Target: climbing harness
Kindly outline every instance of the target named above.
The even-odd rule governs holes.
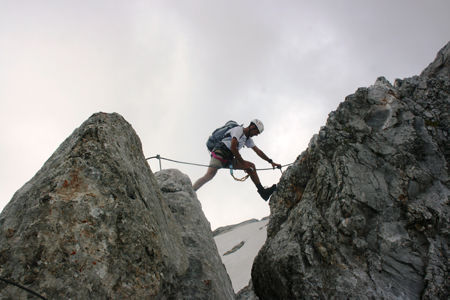
[[[202,164],[187,162],[175,160],[163,157],[158,154],[158,155],[146,158],[146,160],[157,159],[159,160],[159,166],[161,171],[162,169],[162,165],[161,160],[169,161],[175,163],[189,165],[203,167],[213,167],[219,169],[222,167],[217,167],[211,166],[204,164]],[[248,174],[242,178],[236,178],[233,173],[233,169],[231,165],[230,167],[230,171],[231,175],[234,179],[238,181],[242,181],[246,180],[249,176]],[[274,170],[274,168],[258,168],[260,169],[255,169],[255,171],[259,171]],[[283,173],[282,168],[287,167],[293,165],[293,163],[289,163],[291,164],[287,164],[283,165],[279,168],[281,173]]]
[[[225,165],[230,163],[230,161],[219,156],[213,151],[212,150],[211,155],[212,157],[218,160],[224,164],[225,164]]]

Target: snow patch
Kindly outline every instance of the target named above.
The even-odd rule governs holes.
[[[247,286],[251,278],[251,270],[253,262],[256,256],[266,240],[268,219],[263,219],[262,221],[246,223],[245,222],[229,231],[219,234],[214,238],[223,263],[225,266],[232,282],[234,291],[237,292],[246,286]]]

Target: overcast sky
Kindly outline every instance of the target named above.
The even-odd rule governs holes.
[[[158,154],[173,159],[198,163],[209,163],[205,142],[211,131],[231,119],[247,124],[255,117],[264,121],[266,131],[253,140],[274,161],[283,164],[291,163],[306,148],[311,137],[325,124],[328,113],[359,87],[372,85],[378,76],[384,76],[390,81],[419,74],[435,58],[436,52],[450,40],[450,0],[435,0],[267,1],[263,0],[127,1],[0,0],[0,211],[16,191],[35,174],[66,137],[85,120],[97,111],[121,113],[134,128],[141,139],[146,157]],[[260,198],[250,180],[243,183],[234,181],[226,170],[221,170],[215,179],[199,190],[197,194],[212,228],[269,215],[269,204]],[[204,173],[206,169],[163,162],[163,168],[178,168],[194,181]],[[263,185],[269,186],[279,181],[281,173],[277,170],[260,172]],[[247,149],[242,149],[243,157],[253,161],[259,169],[270,166]],[[159,170],[158,162],[150,161],[153,172]]]

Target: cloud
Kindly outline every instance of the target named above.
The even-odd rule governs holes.
[[[449,4],[447,0],[423,1],[279,1],[275,4],[271,1],[110,1],[80,2],[48,1],[1,1],[0,6],[0,95],[1,177],[5,179],[0,182],[1,200],[0,209],[8,202],[14,192],[33,175],[63,140],[91,114],[98,111],[119,112],[132,124],[140,137],[147,157],[158,154],[179,160],[206,163],[210,160],[204,144],[212,130],[231,119],[246,124],[253,118],[260,118],[266,124],[266,131],[255,139],[257,145],[276,161],[282,163],[292,162],[306,147],[310,139],[325,123],[328,113],[359,87],[371,85],[381,74],[391,80],[417,74],[433,60],[436,53],[450,37]],[[235,183],[225,170],[199,191],[198,195],[212,227],[264,216],[269,213],[268,204],[260,199],[251,183]],[[193,181],[204,173],[205,169],[163,162],[163,167],[175,167],[188,174]],[[262,183],[268,185],[278,182],[280,171],[261,172]],[[267,167],[267,163],[255,156],[251,150],[243,150],[244,157],[253,160],[258,167]],[[159,169],[159,164],[153,161],[149,163],[154,171]]]

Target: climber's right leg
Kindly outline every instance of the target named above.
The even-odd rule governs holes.
[[[194,184],[193,187],[194,191],[196,191],[202,186],[213,178],[217,173],[218,168],[216,167],[209,167],[205,175],[197,180]]]

